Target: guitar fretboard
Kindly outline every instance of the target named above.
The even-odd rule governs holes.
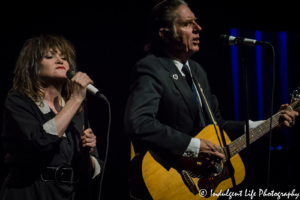
[[[226,155],[224,159],[223,158],[223,163],[225,162],[230,158],[237,154],[242,150],[246,148],[246,134],[244,134],[238,138],[228,145],[228,146],[223,148],[223,154]],[[266,120],[255,128],[250,130],[249,132],[249,136],[250,140],[249,143],[251,144],[264,135],[268,132],[270,131],[270,118],[267,120]],[[279,112],[272,116],[272,124],[271,128],[273,129],[275,127],[279,124],[279,118],[281,114],[281,112]],[[289,111],[293,110],[293,106],[289,106],[286,110]],[[229,153],[228,151],[229,149]]]

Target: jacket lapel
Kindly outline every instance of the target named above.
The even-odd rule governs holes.
[[[198,112],[198,107],[197,102],[193,94],[193,93],[184,77],[181,74],[176,66],[171,59],[167,58],[158,57],[159,60],[162,65],[165,69],[169,71],[169,76],[175,85],[176,87],[180,92],[190,112],[192,119],[194,119]]]
[[[192,65],[190,61],[189,63],[191,70],[194,81],[195,81],[196,87],[201,99],[203,111],[204,111],[205,118],[207,119],[207,124],[205,125],[212,124],[213,124],[213,120],[212,119],[209,111],[208,106],[211,108],[210,103],[211,102],[207,99],[206,99],[207,101],[206,102],[203,96],[204,92],[203,90],[203,93],[201,92],[199,88],[199,84],[197,83],[200,83],[201,88],[203,84],[202,83],[200,79],[199,81],[195,75],[194,67]],[[215,117],[212,112],[213,117],[215,118]],[[211,109],[209,110],[213,111]]]

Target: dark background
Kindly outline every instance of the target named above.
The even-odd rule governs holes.
[[[43,34],[56,34],[61,35],[72,42],[76,48],[79,70],[87,73],[93,80],[97,88],[107,97],[111,104],[112,118],[107,166],[105,173],[102,199],[129,199],[129,192],[127,182],[127,172],[130,156],[130,143],[123,130],[123,116],[129,89],[129,79],[131,69],[135,63],[146,55],[143,49],[147,26],[147,17],[151,10],[159,1],[132,0],[128,1],[100,1],[96,2],[82,1],[80,3],[54,2],[41,1],[37,4],[26,2],[11,2],[1,7],[1,33],[0,54],[1,82],[0,111],[2,115],[5,97],[12,86],[13,70],[18,55],[26,39]],[[220,1],[187,1],[198,19],[198,23],[202,26],[200,49],[192,58],[201,64],[207,72],[212,92],[218,97],[223,118],[234,120],[234,109],[230,47],[222,47],[217,44],[218,37],[222,34],[229,34],[230,28],[237,28],[242,31],[260,30],[273,33],[280,31],[285,31],[298,38],[299,27],[296,6],[283,2],[277,4],[259,1]],[[279,191],[290,191],[294,188],[298,189],[297,180],[300,176],[296,174],[298,156],[300,152],[297,148],[299,137],[299,125],[295,125],[289,132],[274,135],[272,144],[284,146],[282,151],[272,151],[270,188]],[[106,104],[88,95],[89,103],[89,119],[92,127],[97,137],[97,142],[100,158],[104,160],[107,141],[108,108]],[[263,138],[252,146],[252,185],[254,189],[266,188],[267,176],[268,138]],[[297,58],[299,51],[294,43],[294,48],[287,52],[294,56],[288,63],[288,92],[300,85],[297,76],[299,62]],[[264,79],[268,84],[264,85],[266,91],[264,113],[265,118],[269,117],[271,95],[271,65],[269,60],[269,64],[264,71]],[[256,86],[250,84],[250,118],[258,121],[256,100],[251,94],[255,94]],[[8,171],[3,162],[5,152],[1,141],[0,148],[0,186]],[[280,92],[276,89],[280,88],[280,81],[275,84],[274,109],[277,113],[280,104],[288,102],[280,102]],[[250,72],[249,78],[251,82],[256,79],[255,74]],[[246,185],[244,181],[236,190],[245,189]],[[266,52],[266,57],[271,59],[270,55]],[[243,160],[245,160],[245,154],[241,153]],[[290,140],[285,139],[290,134]]]

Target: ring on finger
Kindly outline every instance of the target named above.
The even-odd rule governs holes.
[[[291,127],[293,125],[293,121],[290,121],[289,124]]]

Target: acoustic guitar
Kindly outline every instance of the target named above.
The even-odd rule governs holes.
[[[144,184],[145,185],[153,200],[183,200],[187,199],[192,200],[198,200],[205,199],[210,200],[217,199],[219,195],[214,194],[220,194],[242,182],[245,176],[245,170],[244,165],[238,153],[246,147],[246,135],[244,134],[232,142],[224,131],[220,129],[217,125],[209,125],[200,132],[195,138],[208,140],[222,147],[222,152],[225,156],[221,164],[217,164],[217,168],[207,164],[195,161],[189,162],[184,164],[180,163],[176,165],[171,165],[162,159],[151,151],[146,152],[142,158],[139,166],[141,171]],[[255,128],[250,130],[250,144],[257,140],[270,131],[270,118]],[[293,101],[295,101],[286,109],[289,111],[300,109],[299,106],[300,102],[298,93]],[[280,111],[272,116],[272,128],[276,127],[279,123],[279,118],[281,113]],[[134,158],[131,165],[134,165]]]

